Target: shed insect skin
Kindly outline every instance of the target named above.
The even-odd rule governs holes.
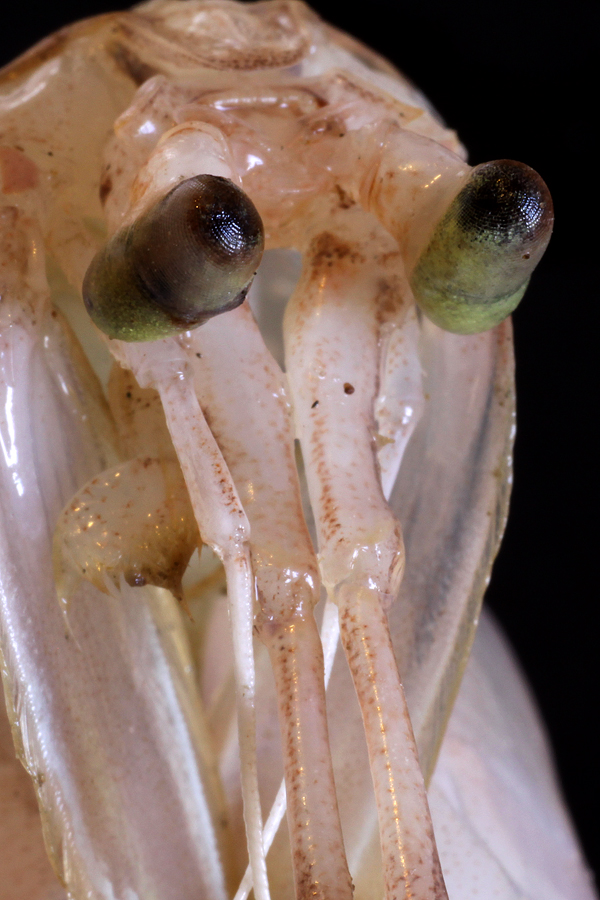
[[[345,393],[348,393],[346,390]],[[350,384],[349,382],[346,384]],[[345,384],[344,387],[345,389]],[[353,385],[351,385],[351,386],[352,386]],[[317,402],[318,402],[318,401],[317,400]]]

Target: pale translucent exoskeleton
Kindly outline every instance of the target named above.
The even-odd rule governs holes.
[[[528,769],[516,742],[509,775],[483,767],[478,791],[460,769],[485,735],[490,759],[510,731],[499,715],[474,724],[471,716],[494,705],[494,690],[476,657],[432,796],[439,823],[438,853],[426,793],[474,635],[485,582],[505,521],[514,426],[511,335],[506,317],[518,302],[552,229],[551,201],[539,175],[506,160],[471,169],[455,134],[444,127],[422,96],[379,57],[324,24],[301,3],[274,0],[245,6],[226,0],[154,0],[132,12],[85,21],[48,40],[5,71],[0,100],[2,477],[0,507],[0,573],[3,674],[14,741],[36,788],[48,854],[70,897],[166,900],[290,897],[438,900],[484,889],[508,900],[533,886],[531,897],[592,896],[552,787],[531,775],[533,812],[545,791],[543,822],[554,816],[557,835],[538,859],[536,835],[511,841],[501,828],[489,838],[479,813]],[[11,856],[24,898],[59,896],[31,847]],[[506,667],[498,638],[484,634],[491,666]],[[24,805],[16,794],[3,821],[24,818]],[[77,332],[105,387],[97,379],[63,315]],[[512,706],[531,718],[515,685]],[[533,863],[517,872],[528,839]],[[497,865],[508,848],[518,862]]]

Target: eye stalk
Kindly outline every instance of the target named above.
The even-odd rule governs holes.
[[[516,308],[524,293],[531,275],[544,252],[550,238],[553,222],[553,205],[547,186],[535,171],[524,164],[508,160],[499,160],[474,167],[466,184],[454,199],[434,232],[429,244],[417,262],[411,278],[411,284],[417,303],[427,317],[440,327],[452,332],[468,334],[486,330],[498,324]]]
[[[109,337],[131,342],[153,340],[197,327],[211,317],[234,308],[243,302],[258,267],[264,248],[264,233],[261,218],[253,203],[243,191],[226,178],[210,175],[198,175],[180,183],[131,225],[119,230],[92,260],[83,282],[83,299],[93,322]]]

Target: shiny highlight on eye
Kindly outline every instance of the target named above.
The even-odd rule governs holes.
[[[426,316],[447,331],[468,334],[484,331],[498,324],[514,310],[523,296],[531,274],[549,242],[553,223],[552,201],[546,185],[536,172],[524,164],[506,159],[477,166],[437,226],[429,243],[413,271],[411,284],[417,303]]]
[[[109,337],[129,341],[148,341],[197,327],[213,316],[234,308],[243,302],[260,261],[264,246],[263,226],[259,214],[248,196],[228,179],[211,175],[199,175],[183,181],[131,225],[118,231],[92,261],[83,283],[83,296],[86,307],[95,324]]]

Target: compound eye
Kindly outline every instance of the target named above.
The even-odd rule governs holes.
[[[211,175],[199,175],[182,182],[131,225],[118,231],[92,260],[83,283],[83,299],[92,320],[108,337],[128,341],[149,341],[194,328],[213,316],[234,308],[243,302],[259,264],[264,248],[263,226],[258,211],[245,193],[228,179]]]
[[[445,330],[466,334],[484,331],[497,325],[515,309],[524,293],[531,275],[549,241],[553,223],[553,210],[551,196],[545,183],[535,171],[524,164],[508,160],[501,160],[480,165],[473,169],[466,184],[455,198],[434,232],[429,244],[417,262],[411,278],[411,284],[416,301],[426,316]]]

